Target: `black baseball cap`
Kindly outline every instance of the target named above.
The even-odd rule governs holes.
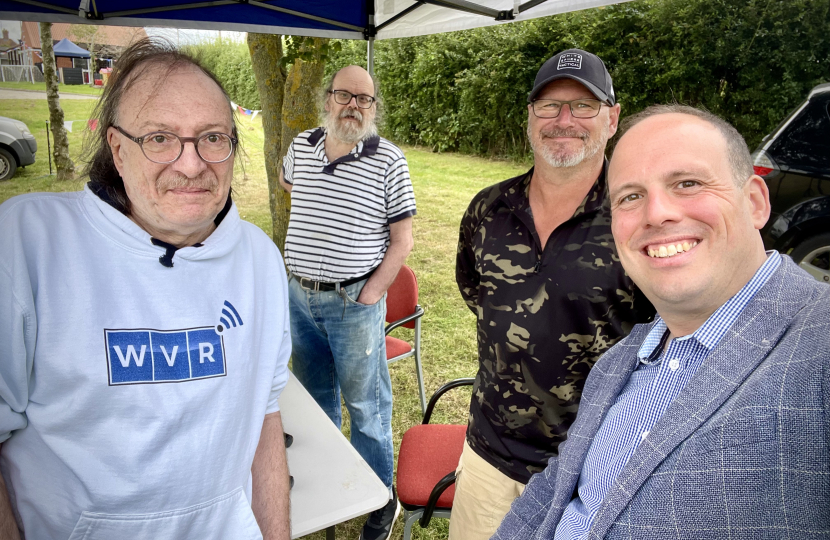
[[[611,78],[602,60],[594,54],[578,49],[568,49],[555,55],[544,63],[537,73],[532,91],[527,95],[529,104],[543,88],[552,81],[564,78],[569,78],[580,82],[593,93],[596,98],[610,105],[615,105],[615,96]]]

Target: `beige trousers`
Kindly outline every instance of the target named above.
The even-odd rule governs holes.
[[[449,530],[449,540],[489,540],[509,510],[512,503],[525,489],[525,484],[512,480],[475,453],[465,440],[462,453],[456,473],[457,477]]]

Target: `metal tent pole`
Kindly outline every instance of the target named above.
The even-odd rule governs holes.
[[[366,28],[364,30],[364,37],[367,41],[367,70],[372,77],[374,77],[374,39],[376,34],[375,21],[375,0],[366,0],[365,5],[367,20]]]
[[[374,37],[370,37],[368,40],[367,51],[367,70],[370,75],[374,76]]]
[[[50,135],[50,123],[48,119],[46,122],[47,145],[47,151],[49,162],[49,174],[52,175],[52,162],[51,158],[52,156],[51,152]]]

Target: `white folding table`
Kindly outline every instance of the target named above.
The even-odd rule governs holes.
[[[292,373],[279,401],[282,420],[285,432],[291,434],[295,440],[287,452],[289,470],[295,481],[290,496],[291,538],[297,538],[326,528],[327,540],[334,540],[334,525],[377,509],[387,503],[389,496],[387,488],[326,415]]]

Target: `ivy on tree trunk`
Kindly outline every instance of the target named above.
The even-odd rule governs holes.
[[[43,60],[44,76],[46,84],[47,99],[50,116],[50,127],[53,137],[54,144],[52,150],[57,172],[57,180],[70,180],[75,178],[74,164],[70,158],[68,138],[64,125],[64,112],[60,106],[58,85],[51,27],[52,23],[40,23],[40,34],[42,47],[41,54]]]
[[[282,113],[282,144],[286,152],[292,140],[302,131],[318,126],[320,113],[318,106],[325,66],[325,56],[318,54],[311,54],[310,59],[296,58],[288,74],[286,82]],[[320,38],[310,38],[303,42],[300,48],[300,53],[321,51],[328,39]]]
[[[282,36],[275,35],[248,33],[248,45],[261,102],[264,133],[264,149],[272,222],[272,239],[283,251],[290,213],[290,195],[280,187],[278,180],[283,158],[296,134],[319,125],[318,97],[322,87],[328,39],[319,38],[305,38],[294,52],[293,63],[286,78],[283,59]]]

